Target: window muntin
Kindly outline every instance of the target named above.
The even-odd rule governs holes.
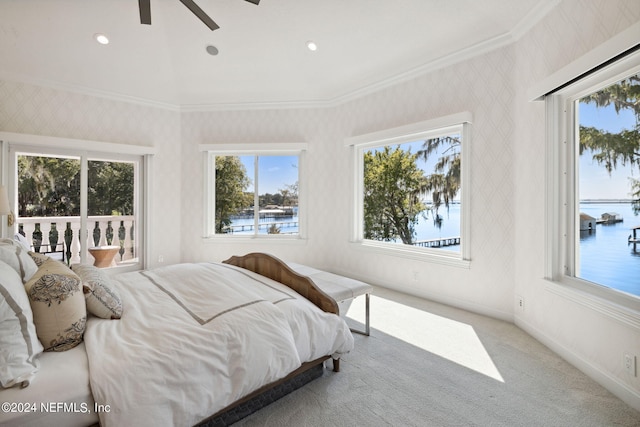
[[[229,150],[225,152],[208,152],[207,196],[209,209],[206,222],[209,236],[240,237],[301,237],[303,233],[303,223],[301,215],[304,210],[300,202],[299,188],[302,150],[280,150],[268,153],[250,153],[246,150]]]
[[[143,156],[93,153],[72,154],[63,150],[50,150],[16,147],[11,149],[17,200],[17,230],[27,238],[34,250],[68,262],[95,262],[92,247],[114,246],[112,262],[105,261],[103,265],[111,267],[138,268],[142,265],[141,248],[142,212],[141,205]],[[87,236],[86,240],[78,237]]]
[[[547,275],[553,280],[578,288],[623,305],[637,307],[639,291],[635,285],[640,269],[640,257],[628,240],[634,226],[640,225],[640,217],[634,215],[632,200],[638,199],[631,180],[639,178],[640,166],[638,156],[619,156],[624,150],[620,130],[638,132],[637,114],[620,109],[618,114],[613,105],[596,107],[596,100],[602,98],[604,92],[616,89],[620,82],[638,75],[640,71],[640,54],[636,53],[607,66],[546,97],[549,126],[550,178],[548,190],[549,248]],[[603,214],[612,214],[612,224],[597,224]],[[606,167],[607,159],[617,161],[609,174]],[[623,215],[623,223],[615,222],[615,214]],[[599,139],[590,148],[587,139]]]
[[[353,240],[363,246],[388,251],[396,255],[426,259],[468,267],[469,253],[469,200],[464,188],[468,188],[468,146],[470,139],[470,113],[454,115],[349,139],[348,143],[354,147],[355,161],[354,233]],[[397,197],[399,192],[403,193],[403,197]]]

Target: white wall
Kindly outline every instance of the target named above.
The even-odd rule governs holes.
[[[514,129],[513,105],[515,92],[514,83],[515,51],[509,46],[334,108],[318,109],[183,113],[184,207],[183,253],[187,259],[223,259],[230,255],[256,250],[266,250],[279,256],[345,273],[382,285],[443,301],[505,319],[511,319],[514,283],[514,218],[512,168]],[[439,117],[470,110],[474,118],[471,147],[471,211],[471,269],[456,268],[364,251],[349,242],[349,226],[352,178],[350,173],[351,155],[343,140],[348,137]],[[202,157],[196,145],[202,143],[264,142],[304,141],[309,144],[308,162],[310,166],[308,193],[310,197],[309,238],[304,244],[288,245],[250,242],[246,244],[222,244],[194,242],[191,236],[202,234]]]
[[[161,254],[166,262],[178,262],[180,258],[180,205],[175,201],[180,200],[180,186],[181,166],[179,161],[180,151],[180,114],[176,111],[102,98],[26,84],[0,80],[0,131],[84,140],[157,147],[157,154],[153,159],[155,167],[151,182],[152,187],[158,190],[152,201],[151,209],[153,213],[151,223],[152,245],[149,252],[152,267]]]
[[[527,89],[574,59],[640,20],[640,3],[636,0],[593,1],[564,0],[534,27],[510,45],[336,107],[321,109],[237,111],[182,114],[183,168],[183,260],[220,259],[250,251],[268,251],[281,257],[341,272],[378,284],[515,322],[640,410],[639,379],[627,376],[622,369],[622,351],[633,351],[640,356],[640,335],[636,325],[607,316],[547,291],[544,275],[545,162],[544,103],[532,103],[525,97]],[[471,162],[471,269],[464,269],[369,252],[349,243],[350,193],[350,150],[344,146],[344,138],[465,111],[471,111],[474,117]],[[206,244],[194,237],[202,233],[202,162],[197,143],[308,141],[309,147],[310,236],[306,242],[294,245],[258,243]],[[525,297],[525,312],[515,311],[514,295]]]
[[[553,285],[544,280],[545,232],[541,221],[545,216],[545,108],[543,102],[528,102],[526,91],[568,64],[581,57],[619,33],[640,21],[640,1],[619,1],[595,2],[588,0],[564,0],[554,11],[516,43],[516,84],[515,113],[516,138],[513,151],[515,231],[518,238],[515,247],[515,292],[525,298],[525,312],[516,311],[515,323],[536,337],[575,365],[595,378],[640,411],[640,381],[623,370],[623,353],[640,354],[640,333],[638,312],[629,317],[595,311],[570,294],[554,292]],[[640,41],[640,31],[635,39]]]

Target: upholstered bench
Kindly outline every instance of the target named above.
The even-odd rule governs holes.
[[[345,316],[352,301],[358,296],[365,295],[365,331],[350,329],[354,332],[369,336],[370,334],[370,295],[373,291],[373,287],[367,283],[324,271],[315,269],[309,266],[288,262],[287,265],[297,273],[311,278],[316,285],[323,291],[334,299],[338,304],[340,316]]]

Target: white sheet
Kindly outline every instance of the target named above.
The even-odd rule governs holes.
[[[90,367],[91,385],[95,401],[109,409],[99,414],[102,427],[126,425],[193,425],[258,388],[285,376],[306,361],[325,355],[349,352],[353,347],[353,338],[344,321],[337,316],[324,313],[289,288],[251,272],[224,264],[203,263],[174,265],[146,272],[128,273],[117,277],[115,283],[123,301],[123,315],[121,320],[89,319],[85,338]]]
[[[84,342],[76,347],[64,352],[45,352],[38,356],[40,367],[34,379],[28,387],[22,389],[17,387],[0,390],[0,403],[8,402],[15,405],[10,412],[0,411],[0,425],[8,427],[15,426],[25,427],[76,426],[88,426],[98,422],[98,417],[94,410],[94,402],[89,385],[89,374],[87,357]],[[29,404],[28,408],[23,404]]]

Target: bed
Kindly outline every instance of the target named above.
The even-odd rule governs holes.
[[[337,314],[338,305],[309,279],[296,273],[275,257],[258,252],[216,263],[187,263],[123,274],[109,278],[101,271],[84,266],[76,269],[83,283],[95,288],[96,280],[108,281],[109,297],[122,302],[119,320],[88,314],[82,343],[60,352],[41,352],[33,358],[39,365],[39,370],[22,376],[28,387],[15,386],[0,390],[0,401],[3,405],[0,421],[3,425],[71,425],[85,426],[100,423],[103,427],[123,425],[228,425],[322,374],[325,360],[332,358],[334,370],[339,370],[339,357],[353,348],[353,338],[347,325]],[[37,307],[32,303],[34,320],[37,329]],[[53,341],[43,340],[45,347]],[[88,308],[90,295],[85,295]]]

